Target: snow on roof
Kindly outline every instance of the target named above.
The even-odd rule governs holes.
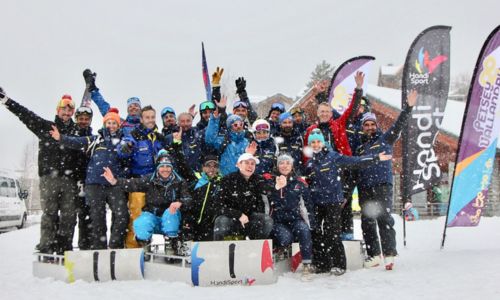
[[[395,75],[401,70],[402,66],[403,65],[396,66],[392,66],[386,65],[388,66],[382,66],[380,67],[380,71],[381,75]]]
[[[466,103],[448,99],[443,119],[440,130],[444,131],[458,138],[460,134],[463,118]],[[392,89],[369,84],[366,91],[367,96],[397,109],[401,109],[401,90]],[[497,149],[500,149],[500,145],[497,145]]]

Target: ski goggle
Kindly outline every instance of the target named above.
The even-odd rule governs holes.
[[[248,109],[248,104],[242,101],[236,101],[235,103],[234,101],[233,108],[233,109],[240,108],[240,107]]]
[[[78,107],[75,113],[76,116],[84,114],[87,114],[91,116],[93,115],[92,109],[90,107],[82,106],[80,107]]]
[[[285,108],[283,104],[278,102],[277,103],[273,103],[271,106],[271,110],[278,110],[282,112],[285,111]]]
[[[207,101],[200,103],[199,109],[200,111],[211,110],[215,110],[215,106],[213,102]]]
[[[74,103],[71,99],[65,98],[64,98],[60,100],[57,106],[58,110],[59,108],[63,108],[67,106],[72,109],[76,108],[75,107]]]
[[[170,113],[174,115],[174,116],[176,115],[174,110],[170,107],[166,107],[161,111],[161,115],[162,119],[167,113]]]
[[[262,132],[264,131],[269,132],[270,130],[269,126],[266,124],[260,124],[256,126],[255,129],[256,132]]]

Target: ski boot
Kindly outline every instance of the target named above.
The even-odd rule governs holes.
[[[381,263],[381,259],[379,255],[376,256],[370,257],[368,257],[364,262],[364,268],[371,268],[379,266]]]
[[[394,264],[394,260],[395,256],[385,256],[384,260],[385,264],[385,269],[389,271],[392,270],[393,270]]]

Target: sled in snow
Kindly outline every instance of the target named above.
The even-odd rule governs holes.
[[[279,260],[274,260],[272,252],[272,240],[247,240],[241,241],[192,242],[190,246],[190,255],[182,256],[165,254],[163,244],[152,245],[150,252],[144,253],[143,249],[123,249],[67,251],[64,256],[35,253],[37,259],[33,263],[33,276],[41,278],[48,277],[71,283],[77,280],[91,281],[134,280],[159,280],[183,282],[197,286],[225,286],[242,285],[247,286],[272,284],[277,282],[278,275],[300,269],[301,259],[298,243],[294,243],[288,252],[288,256]],[[347,259],[347,269],[352,270],[362,268],[364,258],[360,241],[344,241]]]

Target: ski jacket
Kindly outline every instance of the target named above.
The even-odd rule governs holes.
[[[217,196],[219,190],[222,177],[219,175],[213,178],[209,178],[204,172],[196,172],[188,166],[180,144],[175,143],[169,148],[169,152],[176,164],[176,169],[179,175],[185,179],[188,185],[192,197],[192,201],[190,207],[184,220],[185,224],[195,224],[200,227],[204,226],[212,228],[213,227],[215,218],[219,215],[220,205],[220,201]]]
[[[308,185],[305,180],[300,177],[289,176],[287,179],[287,185],[283,188],[279,190],[275,190],[275,176],[271,177],[267,177],[267,182],[271,187],[268,193],[268,199],[270,203],[270,214],[275,223],[287,223],[299,220],[303,220],[310,225],[311,229],[314,225],[314,205],[311,199],[310,191]]]
[[[378,156],[374,154],[363,156],[354,157],[340,154],[337,152],[329,150],[325,147],[322,151],[315,153],[306,165],[305,174],[308,178],[308,181],[310,185],[311,197],[316,205],[335,204],[343,202],[343,184],[341,178],[340,167],[347,167],[356,168],[365,167],[378,161]]]
[[[393,154],[393,145],[399,137],[400,132],[408,120],[411,113],[412,107],[408,107],[400,113],[399,117],[391,127],[391,128],[384,133],[379,130],[372,136],[364,135],[364,139],[356,151],[356,155],[371,155],[380,153],[385,151],[386,154]],[[375,164],[370,165],[358,172],[358,186],[360,189],[364,189],[383,184],[393,184],[392,165],[392,160],[386,161],[379,161]]]
[[[353,112],[357,111],[363,92],[363,90],[356,88],[352,100],[344,113],[338,119],[331,118],[328,123],[329,134],[325,135],[325,140],[333,141],[330,146],[338,152],[342,154],[351,156],[352,152],[349,143],[346,131],[346,125]],[[312,124],[306,131],[304,139],[304,145],[307,146],[308,144],[308,138],[313,129],[321,127],[317,124]]]
[[[237,171],[236,163],[241,154],[245,153],[246,148],[249,144],[248,140],[245,136],[245,132],[234,133],[230,130],[224,135],[218,135],[220,118],[214,118],[212,114],[205,132],[205,140],[206,144],[214,148],[217,152],[220,158],[220,171],[223,176]]]
[[[120,131],[113,135],[111,135],[107,129],[103,128],[98,131],[98,135],[83,137],[61,136],[61,145],[73,149],[80,149],[84,155],[90,155],[90,160],[87,169],[87,174],[85,183],[88,185],[94,184],[99,185],[110,186],[107,180],[102,176],[104,167],[109,167],[116,178],[123,178],[127,177],[127,161],[122,159],[118,155],[117,150],[120,146],[122,135]]]
[[[124,136],[122,139],[121,147],[118,147],[118,154],[121,158],[130,159],[130,175],[133,177],[139,177],[146,174],[152,174],[155,170],[155,159],[158,153],[165,145],[165,140],[164,136],[157,132],[157,129],[148,129],[142,125],[130,132],[130,136]]]
[[[87,169],[90,159],[90,155],[86,154],[88,153],[83,153],[86,155],[80,155],[75,163],[76,163],[76,169],[78,170],[76,173],[76,180],[84,182],[86,178]],[[76,124],[77,129],[75,133],[75,136],[81,137],[85,137],[92,136],[93,131],[91,127],[85,128],[81,128],[77,125]]]
[[[160,218],[166,210],[167,210],[172,202],[180,201],[182,205],[180,209],[182,214],[189,210],[189,208],[192,199],[187,186],[186,182],[172,172],[172,173],[168,180],[164,181],[159,178],[156,174],[143,176],[139,178],[123,179],[119,179],[117,184],[126,192],[144,192],[146,195],[146,202],[145,207],[141,210],[153,213]]]
[[[121,118],[120,127],[122,131],[123,136],[129,136],[132,130],[140,126],[140,116],[132,116],[128,115],[125,119]],[[107,102],[99,91],[99,89],[96,89],[91,92],[91,98],[97,106],[102,116],[105,116],[108,111],[109,111],[110,107],[109,103]]]
[[[64,135],[75,135],[78,129],[75,123],[70,119],[66,124],[56,115],[54,122],[46,120],[42,118],[22,105],[11,99],[9,99],[4,106],[19,118],[22,123],[39,138],[38,165],[38,174],[40,177],[48,175],[64,177],[68,177],[74,180],[78,180],[79,169],[79,160],[83,154],[80,151],[61,147],[60,143],[52,138],[49,132],[52,130],[52,125],[55,125],[60,133]]]
[[[278,148],[279,155],[286,153],[290,155],[294,160],[294,169],[298,174],[302,174],[302,159],[303,139],[301,135],[297,133],[294,129],[289,136],[282,133],[279,137],[282,138],[282,142],[277,144]]]
[[[237,171],[222,178],[218,195],[220,203],[219,215],[223,215],[238,220],[242,214],[249,216],[253,213],[265,213],[265,206],[262,197],[264,190],[264,184],[259,176],[254,174],[247,180]]]
[[[265,173],[270,173],[275,165],[276,151],[276,145],[274,140],[271,136],[267,140],[261,141],[257,141],[257,150],[254,156],[259,159],[260,163],[256,165],[255,174],[261,175]]]
[[[198,171],[201,167],[201,157],[203,153],[206,153],[205,140],[205,131],[200,131],[194,127],[186,131],[183,131],[181,136],[182,144],[182,150],[186,159],[187,163],[191,169]],[[167,146],[168,148],[173,142],[173,136],[174,135],[170,134],[165,137]]]

